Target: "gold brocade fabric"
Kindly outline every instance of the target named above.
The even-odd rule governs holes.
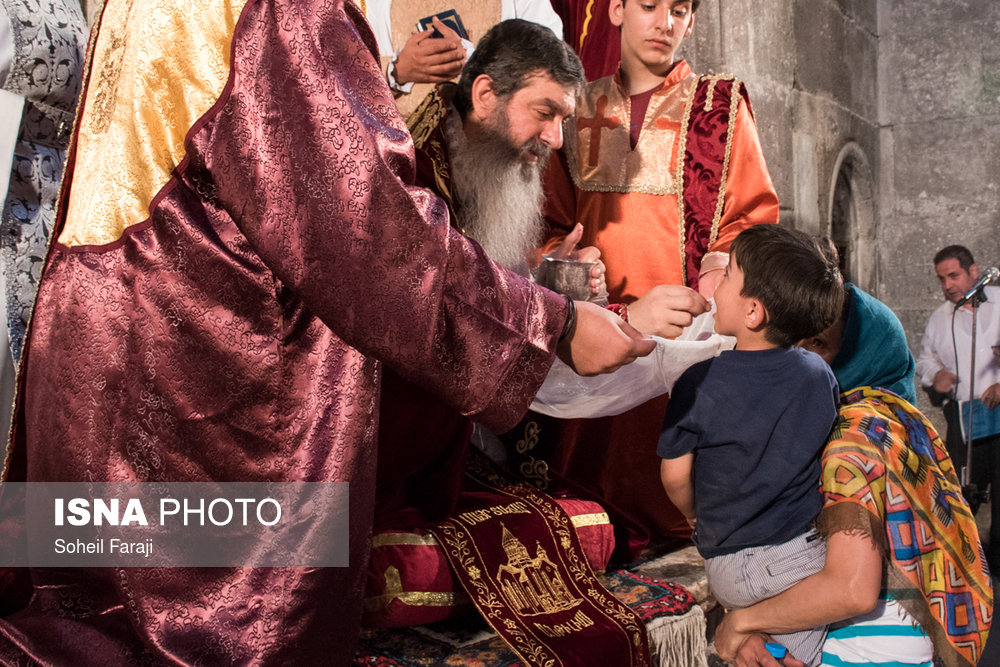
[[[678,173],[678,147],[684,113],[698,77],[689,72],[682,80],[653,94],[646,112],[636,148],[631,148],[629,135],[630,101],[617,76],[603,79],[591,84],[588,94],[579,96],[576,116],[568,122],[575,123],[575,127],[566,133],[566,152],[573,181],[578,188],[585,191],[612,192],[640,192],[663,195],[681,193],[681,180]]]
[[[127,228],[148,219],[151,201],[168,182],[185,155],[184,140],[187,132],[217,101],[229,77],[231,37],[246,0],[231,0],[224,3],[199,0],[173,4],[109,0],[101,22],[116,29],[101,30],[90,60],[91,77],[78,120],[74,183],[66,208],[66,224],[57,241],[67,246],[102,245],[117,241]],[[126,33],[119,27],[127,24],[144,26],[142,34]]]
[[[432,170],[436,194],[443,197],[454,217],[454,210],[451,189],[451,168],[445,143],[444,133],[441,128],[450,110],[454,110],[452,103],[456,86],[447,83],[434,88],[408,118],[408,126],[418,155],[422,152],[427,155]],[[457,221],[452,217],[453,224]]]

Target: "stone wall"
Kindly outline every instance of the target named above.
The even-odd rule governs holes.
[[[910,335],[911,346],[917,345],[930,312],[943,301],[933,270],[932,257],[938,249],[955,242],[969,246],[981,265],[994,266],[1000,263],[1000,172],[1000,42],[995,38],[1000,30],[1000,4],[983,0],[927,0],[917,3],[900,0],[880,1],[880,146],[884,157],[880,177],[880,296],[897,312]]]

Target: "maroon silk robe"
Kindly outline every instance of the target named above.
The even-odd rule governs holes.
[[[13,436],[4,458],[2,479],[70,481],[350,481],[350,566],[346,568],[85,569],[31,571],[35,595],[28,606],[0,621],[0,663],[34,660],[47,664],[345,664],[353,653],[373,511],[379,384],[382,364],[439,396],[456,410],[502,431],[517,421],[545,375],[566,316],[563,299],[501,269],[449,226],[446,206],[414,185],[414,147],[379,71],[375,42],[360,9],[346,0],[109,0],[95,35],[58,217],[22,362]]]
[[[391,529],[408,530],[436,525],[450,518],[458,502],[465,472],[465,461],[474,426],[473,420],[422,387],[389,370],[384,375],[380,407],[379,453],[375,515],[375,532]],[[436,87],[412,113],[408,120],[415,146],[416,182],[442,199],[448,207],[452,226],[458,226],[451,189],[451,168],[444,127],[454,93],[455,85],[447,83]]]

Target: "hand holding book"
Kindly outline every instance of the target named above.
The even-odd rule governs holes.
[[[450,80],[459,75],[465,63],[465,51],[460,36],[435,16],[430,24],[434,28],[412,34],[397,56],[395,63],[395,79],[399,84],[414,83],[438,83]],[[441,37],[433,37],[436,31]]]

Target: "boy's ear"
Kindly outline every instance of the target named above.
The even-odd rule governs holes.
[[[768,319],[768,314],[762,303],[757,299],[750,298],[747,304],[747,309],[745,313],[745,326],[752,331],[760,331],[767,325]]]
[[[613,25],[619,28],[621,27],[623,22],[624,0],[612,0],[609,4],[609,17],[612,24]]]
[[[693,32],[693,28],[695,23],[696,18],[696,14],[692,13],[690,17],[690,21],[688,26],[684,34],[684,38],[690,37]]]
[[[492,85],[493,81],[491,77],[485,74],[480,74],[473,82],[471,89],[471,97],[473,114],[477,120],[482,121],[489,117],[496,105],[497,97]]]

